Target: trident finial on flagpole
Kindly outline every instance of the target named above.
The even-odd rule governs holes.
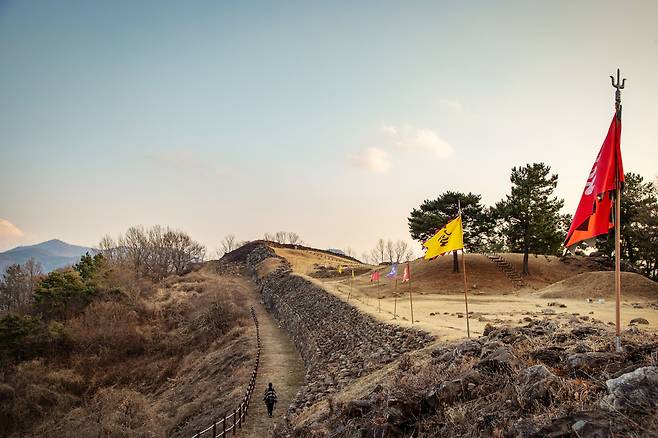
[[[616,84],[615,79],[612,75],[610,76],[612,85],[616,90],[615,95],[615,107],[618,112],[621,106],[621,89],[624,89],[626,78],[620,79],[620,70],[618,67],[617,72]]]

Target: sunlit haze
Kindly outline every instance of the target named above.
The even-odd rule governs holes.
[[[624,103],[622,145],[625,169],[654,181],[658,172],[658,2],[331,2],[178,2],[0,1],[0,250],[54,238],[81,245],[96,246],[104,234],[118,235],[131,225],[163,224],[182,229],[213,251],[226,233],[243,240],[261,238],[265,232],[296,231],[308,245],[323,248],[353,248],[357,255],[371,248],[379,237],[411,241],[406,220],[412,208],[448,189],[479,193],[489,206],[508,193],[511,167],[543,160],[559,175],[558,195],[565,199],[564,213],[574,212],[587,175],[613,116],[614,93],[609,76],[619,68],[627,81],[622,97]]]

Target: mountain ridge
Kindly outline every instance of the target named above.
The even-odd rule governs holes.
[[[77,263],[81,256],[88,252],[94,254],[97,250],[90,247],[70,244],[59,239],[54,238],[37,244],[18,246],[4,252],[0,252],[0,272],[4,272],[7,267],[13,264],[23,264],[32,258],[41,264],[44,272],[45,273]]]

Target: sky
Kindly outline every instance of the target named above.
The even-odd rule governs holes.
[[[556,195],[565,199],[565,213],[573,213],[613,113],[614,93],[609,77],[620,67],[625,78],[622,148],[625,168],[654,181],[658,165],[658,2],[580,1],[359,2],[227,1],[0,1],[0,250],[53,238],[93,247],[106,233],[115,236],[133,225],[166,225],[186,231],[212,251],[227,233],[248,241],[279,230],[296,231],[309,246],[351,249],[358,255],[374,246],[378,238],[410,240],[406,219],[413,208],[449,189],[478,193],[489,206],[508,194],[511,167],[543,160],[560,176]]]

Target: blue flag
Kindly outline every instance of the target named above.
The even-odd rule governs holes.
[[[397,265],[395,264],[393,264],[391,268],[391,271],[385,276],[388,278],[393,278],[397,277]]]

